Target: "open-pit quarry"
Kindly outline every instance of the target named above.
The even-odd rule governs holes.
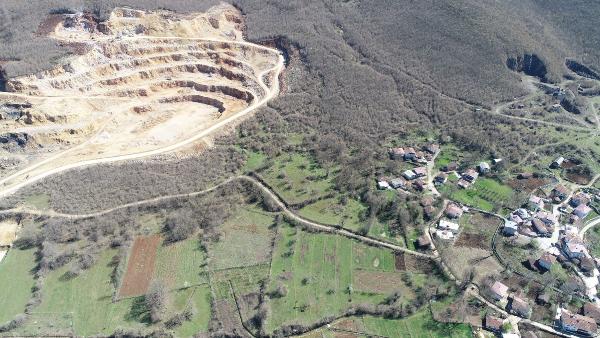
[[[197,142],[254,111],[276,95],[279,90],[279,77],[284,65],[283,57],[278,50],[243,40],[243,18],[236,8],[228,5],[218,5],[205,13],[179,14],[164,10],[149,12],[123,8],[114,9],[108,20],[101,22],[85,13],[63,15],[48,29],[50,37],[71,48],[74,52],[54,68],[40,73],[8,79],[5,92],[0,92],[0,197],[12,193],[21,187],[58,172],[82,166],[147,157],[177,150]]]

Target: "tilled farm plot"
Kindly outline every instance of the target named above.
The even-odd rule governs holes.
[[[147,291],[154,273],[156,254],[157,249],[163,239],[158,235],[138,237],[135,240],[130,253],[126,271],[119,292],[119,297],[124,298],[142,295]]]

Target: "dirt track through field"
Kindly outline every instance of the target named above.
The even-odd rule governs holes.
[[[119,298],[125,298],[142,295],[146,293],[150,285],[154,273],[157,248],[163,240],[159,235],[137,237],[134,242],[128,260],[127,267],[119,292]]]

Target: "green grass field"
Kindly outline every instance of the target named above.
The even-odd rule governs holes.
[[[32,288],[34,284],[34,277],[31,271],[35,266],[35,249],[22,250],[14,248],[9,251],[0,264],[0,290],[2,290],[2,297],[0,297],[0,323],[4,323],[13,319],[16,315],[24,312],[26,305],[32,294]]]
[[[201,250],[199,241],[194,237],[186,240],[166,245],[163,243],[157,250],[155,265],[155,278],[165,281],[171,289],[183,288],[208,282],[206,269],[205,265],[206,261],[205,253]]]
[[[485,178],[483,177],[476,180],[476,182],[470,187],[466,189],[461,189],[456,186],[449,184],[444,185],[440,190],[451,197],[450,198],[458,202],[480,209],[487,211],[493,211],[494,209],[513,202],[512,199],[514,198],[515,194],[514,190],[510,187],[490,178]]]
[[[341,225],[345,228],[356,231],[360,228],[363,222],[360,221],[360,214],[364,212],[367,208],[366,206],[354,199],[349,199],[347,205],[342,205],[336,198],[327,198],[308,205],[298,211],[300,215],[308,219],[328,224],[337,225]]]
[[[137,299],[128,299],[112,303],[113,288],[110,281],[111,273],[113,269],[110,265],[111,258],[116,254],[116,250],[106,250],[98,259],[94,266],[74,278],[69,278],[64,274],[68,271],[68,267],[63,267],[48,274],[44,281],[42,303],[33,312],[38,313],[72,314],[72,330],[77,335],[110,334],[118,327],[144,328],[145,315],[134,310]],[[49,332],[37,332],[40,334]]]
[[[332,172],[327,178],[327,171],[320,167],[308,156],[296,153],[291,155],[283,155],[274,159],[274,164],[270,167],[260,173],[263,177],[288,203],[292,204],[299,203],[317,196],[321,196],[331,189],[332,184],[331,181],[334,176]]]
[[[269,299],[271,310],[266,325],[269,332],[281,325],[296,322],[306,324],[314,322],[327,315],[334,315],[354,304],[365,302],[377,303],[383,299],[384,295],[358,292],[352,288],[354,270],[359,268],[374,271],[394,271],[393,255],[385,250],[365,246],[342,237],[323,234],[310,234],[283,224],[279,229],[277,241],[271,267],[271,282],[266,290],[272,291],[282,284],[289,290],[286,296]]]
[[[210,245],[209,248],[212,260],[211,265],[211,269],[222,269],[246,266],[264,263],[269,260],[270,243],[274,232],[268,228],[274,223],[274,214],[267,213],[256,207],[252,206],[238,208],[237,212],[228,219],[221,227],[222,235],[219,241]]]
[[[368,316],[362,318],[365,330],[370,334],[379,335],[389,337],[418,337],[443,338],[450,337],[455,338],[472,337],[472,331],[469,325],[463,324],[448,324],[435,321],[432,317],[428,309],[424,309],[409,317],[397,320],[393,320],[376,317]]]
[[[192,337],[200,332],[207,332],[211,316],[210,289],[207,284],[191,288],[177,291],[173,295],[173,306],[180,311],[189,307],[193,309],[194,315],[190,321],[185,321],[181,326],[174,328],[174,333],[176,337]]]
[[[113,288],[110,280],[113,269],[110,262],[117,250],[107,250],[101,254],[94,266],[71,279],[65,273],[69,270],[66,266],[57,270],[50,272],[44,281],[42,303],[34,309],[34,314],[22,327],[17,329],[15,333],[33,335],[55,334],[65,332],[86,336],[98,334],[103,335],[108,335],[112,333],[118,328],[139,329],[143,330],[149,327],[149,314],[144,304],[143,297],[124,299],[117,302],[112,302]],[[187,322],[176,330],[183,336],[192,336],[191,332],[197,330],[206,330],[211,313],[208,286],[199,286],[191,288],[183,289],[170,293],[167,318],[189,306],[195,308],[195,315],[192,322]]]

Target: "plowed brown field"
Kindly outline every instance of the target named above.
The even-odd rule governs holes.
[[[123,298],[142,295],[146,292],[150,284],[154,272],[156,253],[158,247],[162,240],[159,235],[154,235],[150,236],[145,236],[136,238],[132,247],[126,270],[119,292],[119,297]]]

